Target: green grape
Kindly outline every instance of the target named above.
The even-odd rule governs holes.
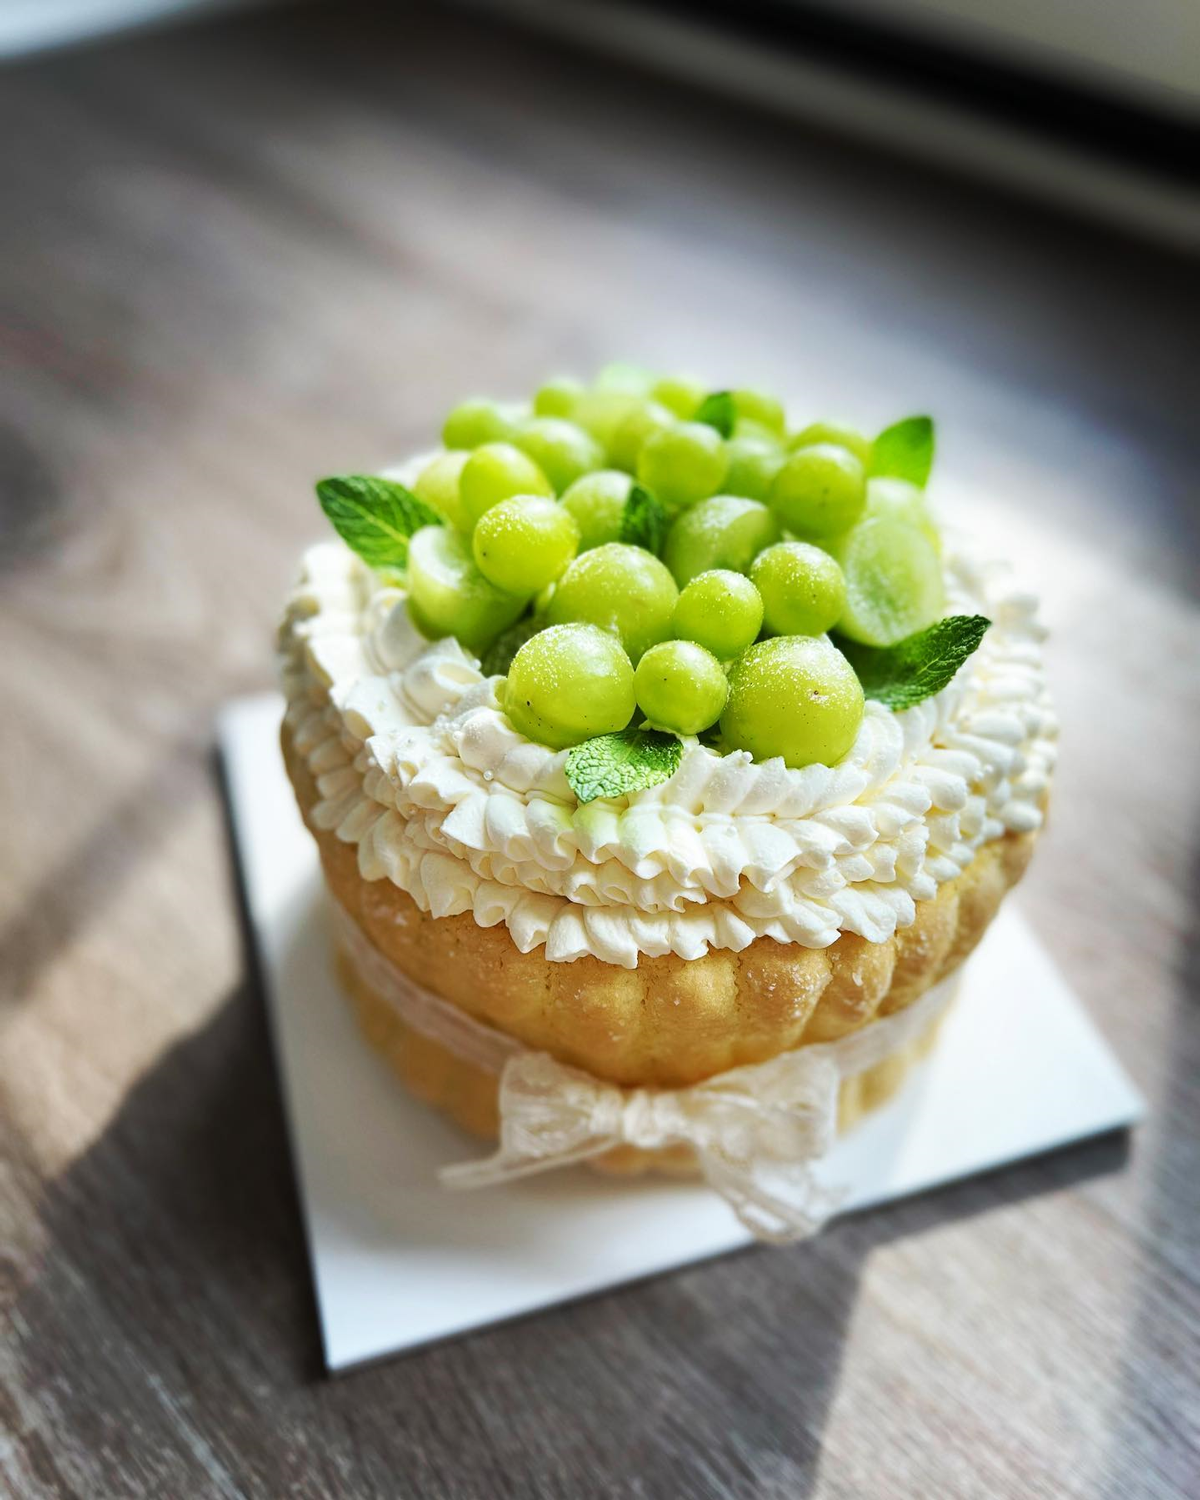
[[[904,522],[921,531],[941,556],[942,539],[923,492],[915,486],[901,479],[888,477],[876,477],[867,480],[867,516],[879,516]]]
[[[819,444],[832,444],[847,449],[866,467],[869,461],[872,445],[872,441],[855,429],[845,425],[818,422],[809,425],[789,438],[787,445],[790,451]]]
[[[645,400],[637,402],[615,432],[608,450],[609,463],[632,474],[636,471],[638,456],[645,441],[656,432],[664,431],[675,424],[676,419],[672,412],[655,401]]]
[[[440,454],[422,469],[412,487],[414,494],[444,517],[452,526],[469,531],[470,522],[461,506],[459,484],[462,470],[470,455],[466,450],[452,450]]]
[[[783,437],[786,426],[786,417],[782,403],[770,395],[751,389],[733,389],[731,393],[737,418],[754,423],[779,439]]]
[[[705,571],[692,578],[681,591],[672,618],[674,637],[696,642],[722,660],[728,660],[745,650],[756,638],[763,624],[763,602],[755,585],[742,573],[724,569]]]
[[[651,398],[665,407],[681,420],[690,420],[709,391],[709,387],[695,378],[686,375],[665,377],[655,382],[650,391]]]
[[[679,509],[691,505],[716,493],[722,485],[728,464],[723,441],[718,433],[707,424],[687,422],[654,434],[645,441],[638,456],[637,477],[669,509]]]
[[[642,398],[647,395],[657,378],[653,373],[640,366],[626,362],[618,361],[607,364],[599,371],[594,382],[594,389],[598,392],[614,392]]]
[[[597,470],[578,479],[561,498],[560,504],[572,514],[580,530],[579,552],[583,552],[601,545],[619,540],[624,510],[633,482],[629,474],[616,470]]]
[[[728,695],[728,682],[720,663],[714,655],[702,646],[689,640],[670,640],[650,647],[640,659],[635,672],[634,683],[637,702],[652,726],[681,735],[695,735],[710,727],[720,717]]]
[[[586,622],[619,634],[627,654],[636,663],[647,648],[671,636],[671,619],[678,592],[669,572],[658,559],[640,547],[611,542],[580,554],[560,579],[547,611],[549,623]]]
[[[846,584],[839,565],[829,553],[816,546],[802,542],[784,541],[765,549],[753,562],[749,575],[761,594],[766,628],[775,635],[820,635],[832,628],[842,615],[846,600]]]
[[[504,710],[516,730],[531,739],[556,749],[568,748],[594,736],[624,729],[635,711],[634,669],[616,637],[603,630],[587,624],[558,624],[536,634],[519,649],[510,665],[503,693]]]
[[[472,539],[473,558],[483,575],[499,588],[515,594],[533,595],[558,579],[575,555],[579,540],[579,528],[572,515],[552,499],[540,496],[513,496],[490,508],[477,522]]]
[[[562,418],[536,417],[524,425],[514,440],[515,445],[532,458],[549,480],[557,494],[561,493],[586,472],[597,468],[603,463],[603,454],[598,443],[586,430]]]
[[[534,460],[511,443],[487,443],[476,449],[471,455],[461,471],[459,485],[461,507],[469,525],[475,524],[488,508],[513,495],[520,494],[554,496],[553,487]]]
[[[459,533],[444,526],[428,526],[417,531],[409,541],[407,575],[409,613],[420,631],[432,639],[455,635],[468,649],[478,652],[521,615],[529,597],[501,591],[480,572],[472,558],[470,542]]]
[[[740,430],[726,444],[728,470],[722,487],[726,494],[766,501],[771,485],[784,460],[784,456],[777,443],[766,438],[743,435]]]
[[[572,377],[557,377],[543,384],[534,395],[533,410],[536,416],[571,418],[586,389],[583,383]]]
[[[866,496],[865,474],[862,463],[846,449],[832,444],[819,444],[795,450],[779,470],[771,486],[770,503],[782,525],[798,535],[809,538],[822,538],[837,535],[854,525],[864,512]]]
[[[752,419],[742,418],[735,415],[732,434],[733,439],[752,439],[769,445],[780,451],[781,463],[784,456],[781,435]]]
[[[864,693],[847,659],[830,643],[821,637],[779,636],[753,644],[729,669],[729,698],[720,722],[722,736],[728,747],[749,751],[757,761],[780,756],[789,767],[798,768],[814,763],[836,765],[852,747],[863,719]]]
[[[762,503],[744,497],[718,495],[696,505],[679,516],[673,524],[664,549],[664,561],[681,587],[698,574],[713,569],[727,569],[746,573],[757,553],[779,539],[779,526],[772,512]]]
[[[846,583],[846,604],[836,628],[852,640],[875,646],[889,646],[939,619],[944,609],[944,585],[938,552],[926,536],[908,522],[884,516],[870,516],[826,545],[841,566]]]
[[[640,404],[642,397],[618,391],[588,391],[581,397],[572,414],[572,420],[589,432],[606,451],[611,445],[619,428],[626,419]]]
[[[454,408],[447,417],[442,430],[442,441],[447,449],[474,449],[483,444],[507,441],[513,436],[517,425],[511,409],[497,402],[484,399],[473,399],[464,402]]]

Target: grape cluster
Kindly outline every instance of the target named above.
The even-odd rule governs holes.
[[[445,420],[442,452],[417,476],[412,492],[447,522],[419,530],[410,540],[407,564],[408,608],[417,627],[431,639],[452,634],[481,655],[513,626],[522,642],[512,657],[500,695],[513,726],[534,740],[561,749],[638,722],[679,735],[713,734],[716,743],[794,766],[838,762],[854,741],[863,715],[863,691],[848,660],[827,637],[831,629],[863,645],[889,645],[938,618],[943,605],[940,542],[920,489],[900,479],[872,475],[872,441],[850,429],[822,422],[789,432],[783,406],[770,395],[749,389],[711,394],[695,380],[612,365],[590,385],[563,378],[542,385],[528,408],[475,399],[460,405]],[[629,512],[635,488],[669,521],[660,555],[630,540]]]

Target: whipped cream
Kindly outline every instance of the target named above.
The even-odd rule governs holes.
[[[739,951],[759,937],[825,948],[846,930],[878,943],[914,920],[915,905],[962,871],[987,840],[1038,828],[1054,762],[1056,723],[1045,684],[1035,599],[1014,587],[1005,568],[973,560],[965,546],[947,545],[946,578],[949,612],[983,612],[994,622],[978,651],[941,693],[899,714],[869,700],[855,745],[839,765],[788,769],[779,758],[758,764],[744,751],[722,754],[687,740],[680,767],[667,782],[630,796],[579,805],[564,775],[565,754],[530,741],[513,729],[477,659],[451,638],[430,645],[410,624],[401,591],[384,585],[342,542],[329,540],[308,550],[279,631],[280,659],[289,730],[319,789],[312,821],[356,848],[363,879],[390,879],[435,917],[467,912],[483,927],[504,923],[521,952],[544,945],[547,960],[565,963],[586,954],[632,969],[642,954],[697,958],[711,948]]]

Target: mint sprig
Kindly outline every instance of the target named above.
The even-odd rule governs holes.
[[[340,475],[318,480],[316,491],[324,513],[341,537],[370,567],[389,575],[400,573],[406,565],[409,538],[425,525],[442,524],[442,517],[397,481],[376,476]]]
[[[658,556],[665,542],[669,521],[666,510],[652,494],[639,484],[634,483],[631,488],[622,513],[618,538],[620,542],[639,546]]]
[[[726,390],[711,393],[703,400],[692,418],[694,422],[702,423],[713,427],[723,439],[729,439],[733,431],[736,414],[735,405],[731,391]]]
[[[906,709],[934,695],[949,683],[959,669],[978,647],[991,621],[980,615],[958,615],[945,618],[889,647],[870,647],[835,635],[835,643],[851,663],[866,695],[894,710]]]
[[[934,424],[929,416],[920,415],[904,419],[884,429],[874,441],[869,467],[869,475],[894,477],[906,480],[919,488],[924,488],[929,477],[934,456],[935,444]]]
[[[566,757],[565,774],[580,803],[586,803],[601,797],[612,798],[643,790],[668,780],[679,767],[683,746],[677,737],[661,731],[630,728],[590,739],[574,747]]]

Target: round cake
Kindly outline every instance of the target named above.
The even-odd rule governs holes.
[[[365,1033],[413,1091],[480,1136],[498,1134],[508,1058],[549,1057],[561,1076],[654,1108],[712,1094],[732,1078],[752,1096],[773,1062],[810,1054],[837,1063],[840,1128],[890,1095],[934,1040],[956,972],[1025,868],[1044,815],[1056,730],[1044,678],[1035,601],[953,528],[939,526],[923,492],[933,451],[928,419],[905,419],[871,440],[840,426],[789,427],[779,404],[758,392],[718,391],[621,368],[588,385],[551,381],[526,408],[470,401],[449,416],[443,449],[382,475],[324,479],[317,492],[339,536],[307,551],[279,631],[286,764],[336,904],[339,972]],[[596,1136],[577,1156],[611,1170],[693,1170],[698,1152],[686,1128]]]

